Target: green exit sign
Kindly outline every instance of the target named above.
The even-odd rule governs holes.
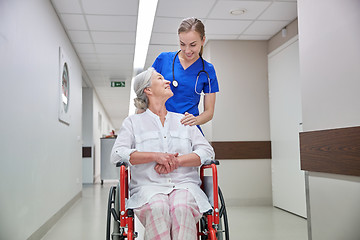
[[[111,87],[125,87],[125,81],[112,81],[111,83]]]

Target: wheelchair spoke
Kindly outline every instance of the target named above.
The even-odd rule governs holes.
[[[225,206],[224,205],[220,207],[219,213],[219,217],[222,218],[223,216],[223,214],[225,210]]]

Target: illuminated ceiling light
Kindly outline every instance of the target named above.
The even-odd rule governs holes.
[[[129,106],[129,115],[134,114],[135,112],[135,107],[133,101],[135,97],[135,93],[133,89],[134,80],[134,76],[144,69],[145,63],[152,31],[158,0],[140,0],[139,2],[138,17],[137,22],[136,41],[134,58],[133,67],[133,73],[134,75],[131,81],[130,97]]]
[[[152,30],[157,6],[158,0],[140,0],[139,3],[138,15],[137,24],[136,38],[135,53],[133,66],[135,71],[142,70],[144,67]]]

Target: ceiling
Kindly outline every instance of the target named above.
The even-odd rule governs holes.
[[[139,0],[51,0],[56,12],[78,55],[84,70],[84,77],[83,86],[93,88],[110,119],[115,129],[120,128],[122,121],[128,115],[131,80],[133,76],[133,63],[135,47],[138,5]],[[291,0],[238,0],[234,1],[220,0],[158,0],[157,9],[146,61],[145,68],[150,67],[158,54],[164,51],[174,51],[178,50],[177,28],[183,18],[194,16],[201,19],[205,25],[207,41],[216,39],[227,40],[268,40],[297,17],[297,0]],[[119,88],[111,88],[111,80],[125,81],[125,87]],[[247,9],[243,15],[231,15],[230,10]]]

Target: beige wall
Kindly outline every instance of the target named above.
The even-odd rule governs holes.
[[[211,51],[209,60],[214,64],[219,82],[220,87],[220,91],[217,95],[216,104],[216,111],[212,123],[213,127],[212,132],[212,141],[264,141],[270,139],[269,124],[268,91],[267,66],[267,41],[210,41],[206,47]]]
[[[360,43],[360,12],[360,1],[356,0],[321,0],[319,1],[298,1],[299,23],[299,44],[302,99],[303,131],[307,131],[359,126],[360,122]],[[310,221],[311,239],[316,240],[358,240],[360,236],[360,210],[359,206],[360,200],[360,177],[343,176],[332,174],[322,174],[309,172],[309,193]]]
[[[271,38],[268,42],[268,53],[269,53],[273,51],[297,35],[298,35],[298,19],[296,19],[293,21],[285,27],[286,31],[286,32],[285,36],[282,35],[282,31],[280,31]]]
[[[210,61],[215,67],[220,87],[220,91],[217,95],[214,117],[209,127],[204,128],[205,134],[210,141],[269,141],[269,121],[267,67],[267,41],[222,41],[209,41],[205,48],[204,58]],[[257,160],[221,160],[221,164],[219,167],[219,183],[224,193],[227,203],[233,205],[246,205],[251,204],[272,205],[271,186],[271,166],[270,159],[259,159]]]

